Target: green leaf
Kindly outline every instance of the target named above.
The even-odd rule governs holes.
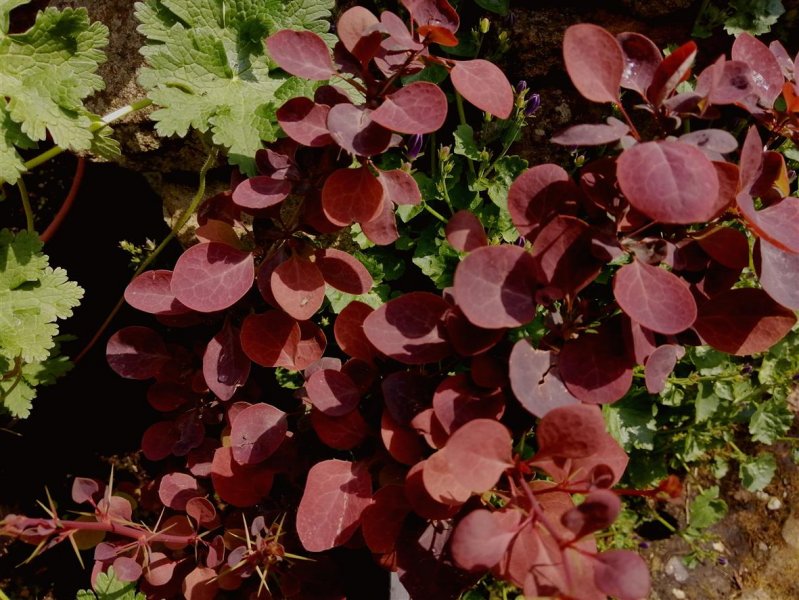
[[[517,156],[506,156],[497,160],[494,167],[495,171],[488,188],[488,193],[491,200],[503,210],[507,210],[507,196],[509,188],[513,181],[529,166],[527,161]]]
[[[136,591],[136,586],[135,582],[123,582],[117,579],[113,567],[109,567],[108,571],[104,573],[99,573],[92,590],[82,590],[77,593],[76,600],[146,600],[145,595]]]
[[[695,402],[695,408],[696,414],[695,419],[697,423],[701,423],[709,419],[715,413],[719,406],[720,398],[714,393],[712,384],[703,381],[698,385],[697,396]]]
[[[510,0],[475,0],[475,3],[479,6],[487,10],[503,16],[508,14]]]
[[[149,96],[160,108],[152,114],[159,134],[185,136],[191,128],[211,135],[213,142],[227,149],[229,161],[250,174],[254,173],[254,154],[266,142],[275,140],[278,132],[275,114],[277,107],[290,97],[311,95],[317,84],[269,71],[274,66],[266,52],[265,38],[282,28],[307,29],[322,34],[328,30],[333,0],[293,0],[289,2],[246,0],[149,0],[136,4],[136,15],[140,23],[139,30],[149,42],[141,51],[149,66],[141,71],[140,83],[149,90]]]
[[[75,151],[87,150],[91,147],[94,137],[91,127],[94,117],[84,106],[84,99],[105,86],[97,70],[106,57],[102,50],[108,43],[108,29],[100,22],[90,22],[86,9],[69,9],[61,11],[51,7],[39,12],[32,27],[24,33],[8,34],[8,18],[10,9],[28,3],[17,0],[4,0],[0,6],[0,97],[6,99],[0,106],[0,178],[14,184],[25,169],[14,147],[30,148],[33,142],[45,140],[49,134],[56,145]]]
[[[66,272],[61,268],[53,269],[47,265],[47,257],[40,253],[41,243],[35,235],[23,232],[14,237],[8,230],[1,230],[0,235],[0,355],[12,361],[19,357],[25,362],[45,361],[55,345],[54,337],[58,334],[57,320],[69,317],[83,295],[83,290],[73,282],[68,281]]]
[[[446,242],[442,231],[438,228],[427,228],[417,242],[412,261],[424,274],[430,278],[440,290],[451,285],[455,268],[459,261],[459,253]]]
[[[454,133],[454,153],[468,158],[475,161],[479,161],[481,152],[474,139],[474,131],[472,127],[468,125],[462,124],[457,127]]]
[[[739,469],[739,475],[745,488],[752,492],[759,491],[766,487],[771,481],[776,471],[777,466],[775,458],[771,453],[763,453],[756,458],[740,464]]]
[[[35,391],[21,376],[7,380],[0,380],[0,405],[11,414],[12,417],[19,418],[27,418],[30,414],[32,407],[32,402],[36,395]]]
[[[749,423],[749,431],[752,436],[753,441],[760,442],[767,444],[772,444],[787,433],[793,422],[793,415],[784,401],[772,399],[759,405],[751,417]]]
[[[725,20],[724,27],[726,32],[731,35],[736,35],[746,32],[756,36],[768,33],[779,18],[786,11],[781,0],[731,0],[729,4],[731,15]]]
[[[702,492],[695,497],[691,504],[689,514],[689,526],[695,529],[705,529],[713,525],[723,519],[727,511],[727,505],[725,501],[719,498],[719,490],[718,486],[714,486]]]
[[[389,299],[390,289],[388,285],[375,285],[371,291],[366,294],[357,296],[338,291],[328,286],[325,293],[330,304],[331,310],[336,314],[340,313],[348,304],[354,300],[360,301],[376,309],[383,304]]]
[[[642,402],[640,398],[625,398],[615,403],[603,407],[609,431],[614,438],[628,451],[633,449],[654,450],[654,434],[657,429],[657,423],[654,415],[655,405],[648,405]]]

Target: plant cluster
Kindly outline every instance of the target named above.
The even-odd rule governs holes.
[[[613,434],[641,441],[622,412],[658,394],[660,403],[710,381],[721,406],[724,361],[774,349],[763,365],[794,346],[798,288],[783,275],[799,276],[799,209],[783,155],[770,147],[797,138],[796,65],[778,43],[768,47],[745,33],[737,38],[729,61],[724,56],[690,81],[697,45],[689,43],[664,56],[651,40],[634,32],[615,35],[586,23],[567,29],[563,48],[566,68],[577,90],[589,101],[612,104],[619,112],[603,124],[578,124],[555,136],[557,145],[589,148],[593,156],[571,173],[556,164],[526,166],[506,152],[541,100],[520,85],[515,92],[500,69],[483,58],[446,53],[459,43],[459,16],[447,0],[401,0],[410,18],[353,7],[338,18],[335,44],[310,30],[255,27],[245,7],[221,15],[224,30],[234,22],[232,37],[197,26],[201,21],[179,1],[142,4],[150,37],[222,54],[266,37],[269,59],[297,79],[297,95],[274,107],[274,121],[286,135],[250,155],[226,141],[226,128],[243,124],[200,106],[211,91],[186,99],[187,86],[203,85],[188,69],[179,85],[163,77],[158,94],[164,131],[209,130],[245,173],[235,173],[229,190],[201,203],[197,240],[170,269],[143,270],[124,291],[127,304],[156,318],[168,331],[135,325],[117,331],[106,344],[107,363],[122,377],[150,382],[146,402],[164,416],[142,434],[141,452],[160,477],[134,498],[90,479],[76,479],[72,500],[93,510],[67,521],[50,505],[47,519],[10,515],[0,523],[0,531],[44,549],[62,541],[94,550],[94,583],[106,586],[136,582],[147,597],[202,599],[233,590],[258,597],[343,598],[343,582],[329,550],[364,547],[398,576],[413,598],[456,598],[487,573],[533,597],[638,600],[650,592],[645,562],[632,550],[598,549],[595,534],[613,524],[622,510],[620,495],[665,502],[681,495],[677,476],[616,490],[630,459]],[[391,244],[400,253],[415,248],[414,261],[430,279],[375,291],[375,281],[388,282]],[[728,130],[700,127],[731,105],[744,110],[771,136],[765,147],[756,125],[749,128],[742,146]],[[789,424],[752,416],[749,430],[766,442],[784,434]],[[763,376],[761,404],[782,402],[787,380]],[[449,118],[448,90],[458,110],[452,146],[435,146]],[[155,47],[149,60],[165,74],[182,54]],[[212,93],[243,94],[245,69]],[[468,125],[463,99],[487,116],[479,130]],[[133,521],[134,509],[164,515],[152,529]],[[431,159],[430,173],[413,170],[425,145]],[[241,114],[257,121],[264,112],[248,100]],[[246,120],[255,145],[269,132]],[[749,409],[733,388],[728,401]],[[643,118],[629,117],[630,96]]]

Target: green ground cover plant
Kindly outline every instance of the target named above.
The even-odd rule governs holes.
[[[581,23],[566,30],[562,56],[571,82],[582,96],[609,109],[606,122],[575,124],[551,139],[574,152],[570,164],[530,164],[510,151],[546,99],[507,78],[488,53],[507,48],[507,34],[486,18],[467,29],[447,0],[405,0],[378,15],[358,5],[342,12],[329,33],[330,2],[214,1],[150,0],[136,5],[147,65],[140,78],[149,96],[105,117],[90,114],[81,103],[103,83],[95,76],[106,34],[81,11],[43,11],[26,34],[7,34],[12,1],[2,6],[5,47],[42,67],[0,80],[6,99],[4,181],[17,185],[27,228],[0,234],[0,398],[14,417],[27,416],[35,385],[49,384],[70,365],[58,352],[58,326],[80,299],[80,288],[47,263],[24,186],[25,173],[63,150],[97,152],[115,147],[109,123],[149,105],[159,134],[184,136],[195,130],[208,150],[196,194],[168,237],[142,259],[121,300],[141,312],[141,319],[106,336],[113,313],[86,347],[102,339],[109,366],[122,378],[148,382],[145,402],[159,417],[142,433],[140,457],[150,480],[139,487],[78,477],[72,486],[73,513],[50,499],[41,516],[9,514],[0,523],[0,534],[35,546],[31,559],[63,541],[88,560],[92,587],[77,598],[345,598],[350,573],[337,568],[336,556],[365,548],[381,566],[394,571],[412,598],[541,597],[633,600],[648,597],[650,573],[636,550],[635,525],[682,496],[681,480],[690,464],[707,464],[718,479],[737,466],[742,487],[762,491],[777,470],[770,451],[748,455],[738,446],[741,434],[762,445],[790,441],[799,346],[799,207],[792,161],[799,138],[797,63],[782,46],[741,32],[726,55],[693,74],[698,47],[691,41],[665,54],[646,36]],[[725,506],[712,485],[691,502],[689,527],[681,533],[701,561],[704,532],[721,518]],[[171,265],[160,254],[195,214],[196,238]],[[229,190],[206,197],[207,171],[223,159],[232,166]],[[26,161],[23,157],[48,132],[54,146]],[[42,47],[66,81],[48,78]],[[480,1],[479,6],[502,16],[506,3]]]

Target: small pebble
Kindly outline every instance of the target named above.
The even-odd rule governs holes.
[[[755,494],[758,500],[764,501],[764,502],[768,500],[769,496],[769,495],[761,490],[760,490],[755,493]]]
[[[771,497],[767,503],[767,507],[768,509],[773,511],[778,510],[782,507],[782,503],[781,500],[775,497]]]
[[[764,552],[767,551],[768,551],[769,548],[767,544],[766,543],[761,541],[761,542],[758,543],[758,549]]]
[[[685,592],[679,589],[675,588],[674,587],[671,591],[673,596],[677,599],[680,600],[684,600],[688,597],[687,596]]]
[[[670,575],[678,582],[682,583],[688,580],[689,576],[689,572],[683,563],[680,557],[676,556],[672,556],[667,562],[664,568],[666,574]]]
[[[786,543],[793,548],[799,549],[799,520],[793,515],[787,519],[783,526],[782,532],[782,536]]]
[[[723,543],[719,541],[717,541],[712,544],[712,547],[716,552],[721,553],[725,553],[727,550]]]

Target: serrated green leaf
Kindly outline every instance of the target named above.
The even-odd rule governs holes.
[[[700,530],[705,529],[720,521],[726,515],[727,509],[727,505],[725,501],[719,498],[719,490],[718,486],[714,486],[702,492],[695,497],[691,504],[689,514],[689,523],[690,527]]]
[[[460,155],[464,156],[472,160],[479,161],[481,152],[476,143],[474,137],[474,131],[472,127],[468,125],[462,124],[457,127],[454,133],[454,153]]]
[[[488,189],[488,193],[491,200],[501,209],[507,210],[507,195],[510,186],[517,177],[527,168],[528,162],[517,156],[505,156],[496,161],[495,166],[495,173],[490,182]]]
[[[104,82],[96,71],[106,57],[102,50],[108,43],[108,29],[100,22],[91,22],[85,9],[65,9],[61,11],[51,7],[39,12],[33,26],[25,33],[7,34],[9,9],[24,3],[13,0],[6,0],[0,7],[0,24],[3,28],[0,38],[0,97],[6,99],[0,118],[0,177],[14,184],[24,168],[13,146],[30,147],[32,141],[44,140],[49,134],[57,145],[76,151],[90,149],[94,137],[90,129],[94,117],[82,104],[88,96],[104,87]],[[17,124],[16,128],[10,125],[9,120]]]
[[[54,338],[58,333],[57,320],[69,317],[83,295],[83,290],[74,283],[69,281],[63,268],[52,269],[47,264],[47,257],[40,253],[41,243],[35,235],[23,232],[16,236],[3,229],[0,233],[0,354],[13,361],[18,357],[28,363],[46,360],[55,344]]]
[[[290,97],[311,95],[317,84],[269,71],[272,64],[266,52],[265,38],[282,28],[309,29],[321,34],[327,31],[333,0],[296,0],[289,2],[242,0],[149,0],[136,4],[136,16],[140,23],[138,30],[149,42],[141,51],[149,65],[140,74],[140,83],[149,90],[149,96],[160,108],[152,113],[159,134],[185,136],[192,128],[211,135],[213,142],[227,149],[229,161],[250,174],[254,173],[254,154],[266,142],[275,140],[278,132],[275,115],[276,108]]]
[[[35,390],[20,376],[9,380],[0,380],[0,405],[11,414],[12,417],[19,418],[27,418],[30,414],[32,406],[32,402],[36,394]]]
[[[729,4],[730,15],[724,22],[725,31],[732,36],[747,32],[755,36],[768,33],[779,18],[786,11],[781,0],[732,0]]]
[[[76,600],[145,600],[145,595],[136,591],[136,586],[135,582],[124,582],[117,579],[113,567],[109,567],[107,572],[98,574],[92,590],[82,590],[77,593]]]
[[[366,294],[357,296],[349,294],[327,287],[325,294],[328,301],[330,302],[331,310],[336,314],[340,313],[351,301],[358,300],[376,309],[389,299],[390,289],[388,285],[375,285],[372,290]]]
[[[657,429],[657,423],[653,413],[653,406],[644,404],[637,398],[625,398],[613,404],[603,407],[605,416],[609,431],[614,438],[628,451],[633,449],[654,450],[654,434]]]
[[[770,453],[763,453],[756,458],[740,464],[739,473],[742,483],[746,489],[752,492],[759,491],[766,487],[771,481],[776,471],[777,466],[775,457]]]

